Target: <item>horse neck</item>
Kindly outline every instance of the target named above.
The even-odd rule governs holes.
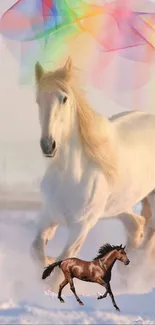
[[[80,93],[79,95],[76,95],[76,99],[78,123],[78,127],[81,140],[83,147],[88,159],[93,162],[103,172],[105,177],[109,180],[113,182],[117,177],[117,159],[115,139],[115,134],[113,126],[111,122],[105,117],[93,110],[87,103]]]
[[[77,178],[81,178],[81,177],[89,162],[82,146],[79,135],[77,123],[76,118],[73,124],[71,133],[69,139],[63,145],[60,150],[58,161],[58,162],[55,163],[60,167],[58,168],[63,169],[63,172],[69,171],[71,175],[73,175]]]
[[[116,259],[116,255],[117,253],[115,249],[114,251],[113,251],[109,253],[105,256],[100,259],[105,264],[107,269],[110,270],[111,270],[117,258]]]

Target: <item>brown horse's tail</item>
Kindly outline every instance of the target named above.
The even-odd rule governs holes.
[[[44,271],[42,275],[42,279],[44,279],[49,276],[54,269],[55,267],[59,266],[60,268],[60,266],[62,262],[63,261],[58,261],[60,262],[56,262],[48,266]]]

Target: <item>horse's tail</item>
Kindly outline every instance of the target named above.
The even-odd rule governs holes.
[[[44,271],[42,275],[42,279],[44,279],[49,276],[54,269],[55,267],[59,266],[60,268],[60,266],[62,262],[63,261],[60,261],[56,262],[52,264],[49,265]]]

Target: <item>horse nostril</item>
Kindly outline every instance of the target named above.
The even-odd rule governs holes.
[[[55,140],[53,140],[52,145],[52,151],[54,151],[56,147],[56,143]]]

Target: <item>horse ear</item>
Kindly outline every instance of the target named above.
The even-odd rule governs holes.
[[[122,244],[121,243],[120,248],[122,248]]]
[[[40,83],[39,82],[42,77],[44,73],[44,69],[43,68],[39,62],[38,61],[35,65],[35,75],[36,83]]]
[[[70,56],[69,56],[64,66],[64,67],[67,71],[71,71],[72,69],[72,60]]]
[[[126,247],[126,244],[123,248],[124,251]]]

